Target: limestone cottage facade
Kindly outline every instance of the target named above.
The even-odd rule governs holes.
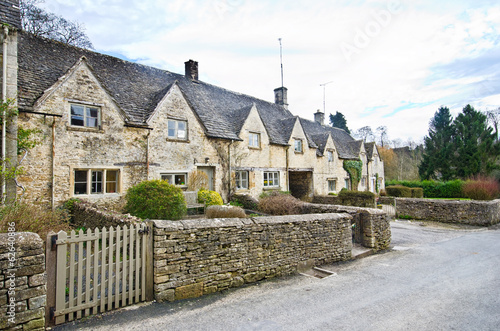
[[[344,131],[324,124],[324,114],[318,111],[313,122],[296,116],[288,109],[286,88],[275,89],[276,102],[269,102],[212,85],[198,79],[198,63],[189,59],[185,64],[185,74],[179,74],[127,61],[31,35],[12,24],[3,41],[7,46],[10,69],[2,83],[10,86],[8,97],[16,100],[19,111],[16,123],[24,129],[37,129],[41,144],[30,150],[22,163],[24,173],[17,181],[26,188],[24,199],[46,203],[56,206],[73,197],[96,201],[114,202],[120,199],[132,185],[148,179],[164,179],[187,190],[189,177],[196,169],[208,174],[210,188],[220,193],[226,201],[232,193],[249,194],[256,197],[266,190],[290,190],[294,196],[304,198],[336,192],[350,185],[349,176],[343,168],[343,160],[359,160],[363,162],[362,177],[357,189],[372,191],[383,189],[384,169],[376,145],[357,141]],[[1,7],[0,14],[11,10]],[[11,5],[17,1],[7,1]]]

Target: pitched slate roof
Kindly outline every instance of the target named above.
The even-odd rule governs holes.
[[[0,2],[0,22],[8,24],[18,29],[22,28],[21,27],[20,13],[19,4],[19,0],[4,0]]]
[[[375,142],[368,142],[370,143],[365,143],[365,148],[368,160],[371,160],[373,158],[373,154],[375,147]]]
[[[110,56],[75,47],[56,41],[38,37],[21,31],[19,37],[18,105],[20,109],[30,110],[38,99],[77,63],[83,58],[101,84],[125,115],[128,124],[145,125],[163,98],[174,85],[178,86],[188,103],[202,123],[208,137],[238,140],[241,129],[251,110],[255,106],[263,122],[272,144],[287,145],[295,123],[298,118],[304,130],[310,148],[320,148],[317,155],[322,155],[328,134],[331,135],[340,157],[349,159],[358,157],[359,151],[355,153],[348,145],[355,140],[343,130],[326,126],[297,117],[282,106],[247,95],[235,92],[200,81],[193,81],[183,75],[123,60]]]
[[[300,118],[301,123],[304,130],[306,132],[310,135],[318,146],[323,145],[321,153],[323,154],[326,142],[324,134],[327,133],[331,136],[336,148],[338,154],[340,158],[347,159],[357,159],[359,156],[359,150],[356,154],[355,150],[349,147],[350,144],[355,141],[347,132],[342,129],[337,128],[328,126],[321,125],[320,123]]]

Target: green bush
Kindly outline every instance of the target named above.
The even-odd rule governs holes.
[[[223,204],[223,200],[219,193],[212,191],[201,189],[198,192],[198,201],[199,203],[203,203],[207,206],[216,205],[221,205]]]
[[[461,180],[456,180],[444,182],[432,181],[427,180],[421,181],[393,181],[395,180],[386,182],[386,186],[396,186],[398,185],[412,188],[419,187],[423,189],[423,196],[426,198],[460,198],[464,197],[463,193],[462,188],[465,182]]]
[[[406,197],[410,198],[412,197],[412,193],[411,188],[400,185],[395,185],[397,186],[386,186],[385,190],[386,190],[387,195],[395,197]]]
[[[248,194],[233,194],[231,198],[231,204],[242,207],[243,208],[253,210],[257,209],[258,201],[257,199]]]
[[[375,204],[375,200],[376,196],[374,193],[367,191],[351,191],[343,189],[338,193],[340,204],[348,206],[367,207],[373,208]]]
[[[415,187],[409,189],[411,189],[411,192],[412,198],[423,198],[424,194],[423,188]]]
[[[176,220],[182,218],[186,213],[186,204],[184,196],[181,189],[162,180],[151,180],[142,182],[130,188],[126,195],[126,202],[125,211],[130,214],[143,219],[155,219]]]

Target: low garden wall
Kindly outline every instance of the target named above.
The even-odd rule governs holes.
[[[372,208],[363,208],[337,205],[305,203],[303,207],[303,213],[347,213],[353,218],[353,222],[360,228],[362,229],[361,240],[362,245],[369,248],[372,248],[377,251],[388,249],[391,241],[391,232],[390,223],[391,217],[387,215],[384,211]]]
[[[374,198],[369,198],[361,196],[356,196],[351,194],[351,195],[342,196],[342,195],[337,196],[329,195],[315,195],[313,198],[312,203],[323,204],[327,204],[338,205],[359,207],[366,208],[374,208],[376,204]]]
[[[295,273],[300,264],[320,265],[350,259],[352,247],[351,226],[351,215],[344,214],[324,214],[281,216],[238,219],[213,219],[170,221],[154,221],[154,282],[155,300],[160,301],[170,301],[200,296],[264,279]]]
[[[119,225],[121,226],[141,222],[139,218],[130,215],[102,209],[89,202],[79,201],[74,201],[71,208],[72,216],[71,222],[75,227],[83,227],[87,229],[92,229],[112,226],[115,227]]]
[[[37,234],[24,232],[11,232],[7,233],[0,233],[0,330],[23,330],[44,329],[45,323],[46,286],[44,244]]]
[[[396,198],[396,216],[401,217],[449,223],[456,223],[481,226],[488,226],[496,224],[500,222],[500,200],[486,201],[442,200],[404,198],[403,198]]]

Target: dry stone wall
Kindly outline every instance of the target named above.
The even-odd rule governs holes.
[[[264,279],[296,273],[298,264],[306,262],[318,265],[351,259],[352,244],[351,239],[351,216],[347,214],[325,214],[323,215],[304,215],[248,218],[244,219],[213,219],[170,221],[154,221],[154,287],[156,301],[170,301],[200,296]]]
[[[384,211],[371,208],[364,208],[344,206],[338,205],[318,204],[305,203],[303,206],[303,213],[346,213],[352,216],[354,224],[363,229],[362,238],[362,245],[366,247],[372,248],[377,251],[381,250],[388,249],[391,241],[390,217]]]
[[[0,330],[25,330],[44,329],[45,323],[46,284],[44,245],[38,234],[19,232],[0,233]]]
[[[486,201],[435,200],[427,199],[401,198],[396,198],[396,214],[400,217],[433,221],[448,223],[456,223],[481,226],[488,226],[496,224],[500,222],[500,200]]]

